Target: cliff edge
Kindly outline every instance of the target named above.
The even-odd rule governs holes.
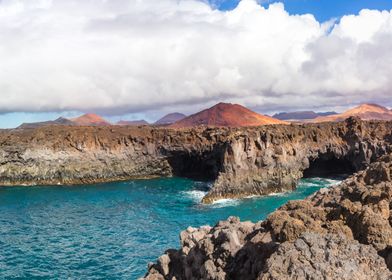
[[[169,250],[159,258],[156,264],[150,264],[145,280],[188,279],[212,279],[216,280],[243,279],[360,279],[392,279],[392,229],[391,225],[392,215],[390,208],[392,201],[392,154],[381,158],[366,169],[354,175],[337,186],[321,190],[303,201],[291,201],[270,215],[266,220],[257,223],[243,222],[232,216],[226,221],[222,221],[213,227],[189,228],[181,233],[181,250]]]
[[[177,130],[168,128],[120,126],[66,126],[48,126],[31,129],[20,129],[0,131],[0,185],[12,186],[17,185],[62,185],[85,184],[141,178],[176,176],[213,181],[213,186],[202,202],[209,203],[222,198],[238,198],[254,195],[264,195],[274,192],[281,192],[294,189],[299,179],[305,176],[315,176],[342,173],[350,174],[363,169],[381,156],[392,152],[392,122],[367,121],[351,118],[343,122],[299,125],[276,125],[241,128],[217,128],[201,127]]]

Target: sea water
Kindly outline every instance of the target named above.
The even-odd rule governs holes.
[[[255,197],[239,200],[222,200],[210,205],[202,205],[200,201],[207,191],[210,184],[179,178],[168,178],[164,179],[141,180],[85,186],[63,187],[10,187],[0,188],[0,279],[136,279],[146,272],[148,262],[155,261],[167,248],[179,248],[179,232],[190,226],[196,227],[208,224],[213,225],[229,216],[239,216],[242,220],[259,221],[289,200],[302,199],[322,188],[338,183],[338,180],[315,178],[302,180],[295,191],[282,194],[274,194],[260,198]]]

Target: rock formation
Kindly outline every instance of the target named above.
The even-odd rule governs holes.
[[[313,120],[315,122],[333,122],[342,121],[350,117],[357,117],[363,120],[392,120],[392,112],[385,107],[375,104],[363,104],[340,114],[333,115],[321,117],[319,117]]]
[[[277,124],[287,124],[286,122],[256,113],[240,105],[236,104],[220,103],[210,108],[197,113],[183,119],[170,126],[176,128],[193,127],[203,125],[215,127],[245,127],[266,125]]]
[[[304,176],[324,175],[340,173],[351,173],[362,169],[378,157],[391,151],[391,123],[375,122],[362,122],[358,119],[351,118],[344,123],[336,124],[302,125],[280,126],[249,130],[245,133],[240,131],[228,140],[225,149],[221,171],[212,188],[203,200],[206,204],[221,198],[238,198],[253,195],[264,195],[273,192],[280,192],[294,189],[298,180]]]
[[[203,127],[177,130],[164,128],[145,127],[107,126],[102,127],[54,126],[41,127],[34,129],[0,130],[0,185],[35,185],[80,184],[165,176],[179,176],[214,181],[213,186],[203,201],[209,203],[222,198],[237,198],[253,195],[261,195],[295,189],[298,179],[304,176],[322,175],[330,173],[351,173],[365,168],[372,162],[383,155],[392,152],[392,122],[363,122],[357,119],[350,119],[344,122],[335,123],[296,125],[277,125],[243,128],[207,128]]]
[[[181,250],[169,250],[159,258],[157,264],[150,264],[145,280],[162,280],[211,279],[217,280],[246,279],[316,279],[392,279],[392,229],[391,225],[392,215],[390,208],[392,201],[392,154],[381,158],[366,169],[356,174],[337,186],[321,190],[306,200],[289,202],[269,216],[266,220],[257,223],[240,222],[238,218],[231,217],[226,221],[222,221],[213,227],[189,228],[181,233]]]

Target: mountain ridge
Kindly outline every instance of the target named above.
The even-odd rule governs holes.
[[[84,126],[107,126],[112,124],[100,116],[96,114],[92,113],[87,113],[78,117],[70,119],[73,122],[77,125]]]
[[[333,122],[342,121],[350,117],[358,117],[364,120],[392,120],[392,111],[385,107],[377,104],[369,103],[365,103],[357,106],[342,113],[334,115],[323,117],[314,118],[314,122]]]
[[[276,124],[286,124],[288,123],[271,117],[259,114],[241,105],[221,102],[209,108],[189,116],[171,125],[170,127],[177,128],[184,128],[205,125],[203,126],[224,127],[239,127],[256,126]]]
[[[129,121],[121,120],[117,122],[116,125],[125,126],[136,126],[145,125],[149,125],[149,123],[145,120],[135,120]]]
[[[317,112],[309,110],[307,111],[300,111],[286,112],[282,112],[274,114],[272,117],[281,120],[287,120],[285,121],[292,120],[305,120],[314,119],[318,117],[322,117],[337,114],[336,112]]]
[[[158,120],[153,124],[158,125],[167,125],[172,124],[183,119],[187,117],[186,115],[181,113],[175,112],[174,113],[170,113],[164,116]]]

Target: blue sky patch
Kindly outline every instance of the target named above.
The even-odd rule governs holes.
[[[271,3],[278,2],[283,2],[287,11],[291,14],[299,14],[310,13],[314,15],[319,21],[323,22],[335,18],[339,18],[345,15],[352,14],[358,14],[359,11],[363,9],[392,10],[392,0],[287,0],[275,1],[271,0],[269,1],[260,1],[261,4],[266,7]],[[218,8],[222,10],[230,10],[235,8],[240,1],[238,0],[220,0],[216,1],[213,1]]]

